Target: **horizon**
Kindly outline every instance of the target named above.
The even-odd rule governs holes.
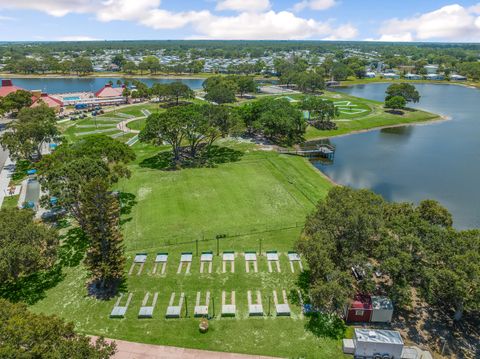
[[[360,3],[350,0],[209,0],[176,2],[172,0],[110,0],[106,1],[90,0],[47,0],[40,3],[29,0],[8,1],[0,0],[0,31],[3,35],[2,42],[46,42],[184,40],[295,41],[346,41],[400,43],[475,43],[480,42],[480,2],[476,0],[446,1],[433,0],[423,1],[406,0],[400,3],[393,3],[386,6],[378,0],[367,0]]]

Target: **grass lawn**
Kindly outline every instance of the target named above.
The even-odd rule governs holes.
[[[142,131],[146,124],[146,119],[141,119],[127,123],[127,127],[133,130],[135,130]]]
[[[134,145],[138,159],[131,165],[132,177],[118,184],[117,189],[128,194],[132,206],[124,218],[123,230],[128,260],[126,271],[130,266],[136,252],[149,252],[148,259],[141,275],[128,276],[125,291],[133,293],[132,301],[124,319],[108,319],[116,300],[98,301],[86,296],[86,273],[78,262],[64,269],[66,276],[58,285],[47,291],[45,298],[32,307],[35,311],[56,314],[75,323],[78,330],[86,333],[133,341],[223,351],[291,357],[343,358],[341,341],[318,335],[318,326],[303,316],[295,296],[299,272],[291,273],[286,254],[293,246],[301,231],[306,215],[312,211],[316,203],[332,185],[303,158],[262,151],[249,143],[225,142],[220,145],[242,153],[236,162],[223,163],[214,168],[187,169],[179,171],[164,171],[156,168],[158,148],[142,144]],[[260,318],[248,318],[247,291],[261,290],[264,312],[268,312],[268,303],[274,289],[280,294],[282,289],[288,291],[292,317],[275,317],[273,301],[271,305],[271,315]],[[260,251],[260,245],[264,254],[267,249],[280,251],[281,273],[269,273],[265,256],[259,257],[259,273],[246,273],[243,252],[247,250]],[[204,296],[207,289],[215,303],[215,312],[210,302],[210,330],[206,335],[198,332],[199,319],[192,316],[197,290]],[[189,316],[181,319],[164,319],[171,292],[185,292]],[[236,291],[237,318],[220,318],[221,291]],[[137,313],[146,292],[159,293],[153,319],[137,319]],[[236,252],[235,273],[222,273],[221,257],[217,257],[217,234],[225,234],[226,238],[218,239],[219,252],[232,249]],[[198,253],[209,250],[215,253],[212,274],[200,274]],[[166,274],[152,274],[153,260],[157,252],[169,252]],[[194,252],[190,274],[176,274],[180,256],[183,251]],[[65,247],[70,245],[79,241],[65,241]]]
[[[392,114],[385,111],[382,103],[376,101],[358,98],[344,94],[331,92],[327,92],[322,97],[330,99],[339,105],[340,115],[335,121],[339,129],[335,130],[322,131],[312,127],[307,127],[306,139],[310,140],[348,134],[353,132],[367,130],[382,127],[416,123],[440,119],[438,115],[419,110],[411,109],[405,109],[403,115]],[[358,111],[363,109],[365,112]]]
[[[19,195],[13,195],[15,196],[11,196],[5,197],[2,205],[1,208],[4,209],[16,208],[18,204],[19,199]]]

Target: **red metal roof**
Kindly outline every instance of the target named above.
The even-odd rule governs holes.
[[[41,97],[31,99],[33,100],[31,107],[36,107],[42,104],[43,103],[47,105],[49,107],[54,108],[63,106],[63,102],[57,99],[52,97],[45,93],[42,93]]]
[[[351,301],[350,309],[355,309],[372,310],[372,301],[370,296],[368,295],[363,295],[359,294],[354,297],[354,298],[352,302]]]
[[[94,94],[97,97],[104,97],[102,98],[109,97],[119,97],[123,95],[123,91],[124,89],[123,87],[119,87],[115,88],[111,86],[113,85],[108,84]]]
[[[21,88],[16,86],[11,85],[11,81],[10,80],[10,85],[3,85],[7,82],[4,80],[2,80],[2,87],[0,87],[0,97],[4,97],[11,93],[15,92],[19,90],[25,90]]]

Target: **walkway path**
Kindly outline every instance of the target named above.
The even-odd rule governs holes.
[[[128,123],[147,118],[144,116],[140,116],[142,117],[136,117],[127,119],[122,121],[118,123],[116,127],[121,131],[125,133],[133,133],[137,134],[141,132],[140,131],[131,129],[127,126]]]
[[[9,157],[7,157],[4,163],[3,167],[0,167],[0,209],[1,207],[6,196],[6,195],[11,178],[15,170],[15,165]]]
[[[273,357],[247,355],[230,353],[226,353],[184,348],[165,346],[153,345],[130,342],[119,340],[115,340],[117,347],[117,354],[112,358],[117,359],[196,359],[272,359]]]

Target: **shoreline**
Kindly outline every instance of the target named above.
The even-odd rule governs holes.
[[[411,126],[430,125],[443,122],[452,120],[452,118],[448,116],[444,115],[439,115],[435,118],[427,121],[411,123],[390,125],[382,126],[369,129],[357,130],[353,131],[349,133],[325,137],[321,137],[309,140],[304,143],[312,142],[324,139],[336,138],[354,135],[362,133],[372,132],[378,130],[390,128],[394,128],[406,126]],[[333,186],[344,186],[341,184],[336,182],[322,171],[322,170],[314,165],[309,159],[305,158],[305,161],[325,179]]]
[[[424,84],[443,85],[455,85],[469,88],[474,89],[480,89],[480,82],[473,82],[467,81],[461,82],[457,81],[435,80],[406,80],[408,79],[390,80],[383,79],[377,81],[367,80],[357,80],[351,81],[354,83],[347,83],[350,81],[340,81],[340,85],[335,87],[346,88],[361,85],[389,84],[402,83]]]
[[[348,133],[341,134],[330,136],[315,137],[304,142],[306,143],[333,138],[343,137],[363,133],[390,128],[394,128],[408,126],[413,126],[430,125],[443,122],[453,120],[450,116],[445,115],[437,114],[437,116],[431,119],[424,121],[413,122],[407,123],[401,123],[381,126],[358,130],[354,130]]]

